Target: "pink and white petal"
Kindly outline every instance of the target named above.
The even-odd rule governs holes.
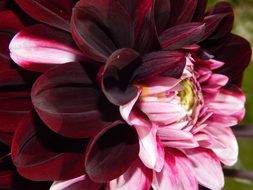
[[[234,89],[220,89],[220,90],[218,94],[213,101],[211,101],[208,105],[211,110],[213,110],[214,113],[218,115],[225,116],[230,115],[228,116],[233,116],[237,121],[238,123],[244,116],[245,110],[244,106],[245,102],[245,96],[242,91],[238,88],[234,87]]]
[[[41,72],[43,72],[59,64],[77,61],[85,59],[84,55],[78,50],[70,34],[47,26],[45,25],[40,24],[28,27],[17,34],[12,40],[9,45],[10,53],[11,58],[19,65],[24,68],[30,70]]]
[[[141,89],[139,87],[138,90],[136,97],[133,99],[128,103],[124,105],[121,105],[119,108],[120,113],[122,117],[129,125],[134,125],[131,122],[129,117],[131,112],[133,108],[141,93]]]
[[[231,129],[232,128],[218,127],[213,126],[209,126],[205,128],[203,132],[205,132],[209,135],[210,135],[213,140],[214,141],[212,146],[210,147],[212,150],[217,156],[223,164],[230,166],[234,165],[237,161],[238,157],[238,144],[236,139]],[[219,146],[220,144],[224,146]],[[215,145],[218,144],[218,146]]]
[[[192,133],[182,130],[179,130],[171,129],[168,127],[159,127],[157,133],[158,136],[163,140],[183,140],[192,139],[193,137]]]
[[[153,181],[152,185],[154,189],[155,190],[165,190],[169,189],[186,190],[190,189],[193,190],[198,190],[198,185],[197,181],[195,177],[195,172],[192,166],[190,161],[185,155],[178,151],[169,148],[165,155],[166,161],[162,170],[162,171],[158,173],[154,173]]]
[[[54,181],[54,182],[51,186],[49,190],[87,190],[85,189],[94,190],[99,190],[101,186],[101,184],[92,182],[87,176],[83,175],[82,176],[68,180],[62,181]]]
[[[210,78],[208,80],[206,86],[203,86],[204,89],[208,88],[209,89],[211,88],[218,89],[226,85],[229,79],[227,76],[220,74],[212,74]]]
[[[189,149],[185,150],[184,151],[187,156],[191,161],[193,165],[194,171],[195,169],[196,178],[200,184],[210,189],[215,190],[219,190],[223,188],[224,184],[224,177],[220,161],[219,160],[215,154],[210,150],[202,148],[197,148],[193,149]]]
[[[163,143],[163,146],[172,148],[183,149],[190,149],[194,148],[199,147],[199,146],[198,142],[194,139],[189,139],[187,140],[179,140],[169,141],[165,141],[161,142]]]
[[[111,181],[107,184],[106,189],[109,190],[149,190],[151,185],[152,175],[152,170],[149,169],[143,165],[139,159],[135,161],[125,173],[118,178]]]
[[[160,172],[163,166],[164,162],[164,150],[161,143],[157,137],[156,135],[157,131],[157,127],[155,126],[140,126],[142,125],[137,126],[135,125],[136,130],[139,136],[139,143],[140,149],[139,156],[142,161],[146,167],[156,170],[158,172]]]

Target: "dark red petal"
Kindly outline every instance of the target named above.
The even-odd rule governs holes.
[[[105,95],[111,103],[115,104],[116,105],[121,105],[125,104],[134,98],[137,94],[137,88],[131,84],[134,70],[141,64],[141,60],[139,58],[139,54],[135,51],[131,49],[125,48],[116,51],[109,57],[104,68],[103,69],[101,78],[102,80],[102,89]]]
[[[204,43],[203,46],[210,54],[214,55],[214,58],[225,63],[222,67],[217,70],[217,72],[224,74],[229,77],[230,82],[235,84],[240,85],[242,80],[243,72],[250,62],[252,53],[251,46],[249,42],[243,38],[239,36],[232,34],[231,34],[222,40],[210,41]]]
[[[69,32],[70,28],[69,22],[70,18],[70,14],[64,11],[60,5],[56,3],[50,1],[50,2],[46,0],[16,0],[16,3],[28,14],[35,19],[39,21],[50,25],[64,30]]]
[[[0,13],[0,31],[11,32],[16,32],[20,30],[24,27],[19,17],[12,11],[8,10],[9,11],[4,11]]]
[[[134,42],[134,27],[131,19],[129,15],[123,7],[119,3],[112,0],[95,0],[91,1],[87,0],[80,0],[76,5],[73,11],[72,19],[71,20],[73,37],[80,48],[83,52],[88,53],[93,60],[101,61],[105,61],[108,56],[116,49],[122,47],[132,47]]]
[[[80,139],[76,140],[63,137],[54,133],[45,126],[35,114],[30,114],[20,125],[16,131],[13,140],[11,149],[11,153],[12,159],[19,173],[23,176],[32,180],[38,181],[55,180],[63,180],[76,177],[82,175],[84,171],[83,152],[87,143],[85,139]]]
[[[14,182],[15,171],[11,161],[10,154],[5,154],[7,155],[0,156],[0,189],[11,189]],[[5,147],[0,147],[0,150],[3,151],[3,148]]]
[[[170,28],[166,30],[159,36],[159,40],[162,47],[162,49],[169,50],[173,50],[181,48],[185,46],[188,46],[199,42],[204,34],[205,30],[205,24],[197,22],[196,23],[192,22],[194,23],[188,23],[175,26]]]
[[[177,51],[162,51],[158,52],[155,52],[148,54],[143,57],[143,63],[135,72],[135,80],[140,81],[146,80],[151,78],[156,75],[168,76],[171,77],[178,78],[181,76],[185,66],[186,62],[185,54],[183,52]]]
[[[0,3],[0,11],[6,10],[7,6],[7,4],[9,0],[1,0]]]
[[[207,16],[204,19],[204,23],[206,23],[206,33],[204,38],[213,39],[218,39],[223,37],[229,33],[230,33],[231,29],[232,29],[233,25],[234,18],[233,9],[230,4],[225,2],[223,2],[216,4],[216,6],[212,9],[211,9],[207,12]]]
[[[23,117],[29,113],[33,108],[30,97],[30,92],[29,88],[26,83],[23,79],[21,75],[15,70],[7,70],[0,72],[0,128],[0,132],[5,134],[1,134],[0,136],[4,135],[6,137],[10,136],[11,137],[17,126]],[[0,139],[2,139],[1,136]]]
[[[168,0],[156,0],[155,3],[154,11],[156,12],[154,14],[155,18],[156,26],[158,34],[159,34],[164,30],[168,27],[167,26],[169,23],[171,8],[170,1]]]
[[[2,71],[6,69],[10,69],[12,66],[10,62],[11,60],[9,54],[9,44],[11,40],[14,35],[15,34],[5,32],[1,32],[1,29],[0,32],[0,45],[1,43],[0,48],[0,71]]]
[[[171,11],[170,22],[170,26],[176,25],[189,22],[192,20],[195,10],[197,6],[197,0],[171,0]]]
[[[137,5],[134,10],[135,12],[134,16],[133,16],[135,32],[135,44],[134,48],[141,54],[155,49],[160,49],[156,27],[156,25],[154,15],[154,0],[139,0]]]
[[[104,96],[100,93],[95,85],[88,75],[90,74],[85,70],[85,66],[78,63],[67,63],[50,70],[42,75],[35,83],[32,89],[32,100],[36,110],[44,122],[55,132],[68,137],[78,138],[92,136],[110,124],[111,120],[118,115],[114,111],[115,108],[110,105]]]
[[[206,9],[207,4],[208,0],[198,0],[197,5],[192,21],[197,22],[199,22],[203,20],[205,11]]]
[[[14,133],[12,133],[4,132],[0,130],[0,142],[10,146],[12,142],[12,139],[14,135]]]
[[[26,69],[39,72],[43,72],[59,64],[76,61],[84,59],[83,55],[77,48],[74,41],[69,33],[52,28],[42,24],[38,24],[26,28],[17,34],[12,40],[9,46],[10,50],[10,54],[12,58],[17,64]]]
[[[137,134],[134,128],[124,123],[119,122],[115,122],[111,127],[104,130],[93,139],[87,149],[86,157],[85,161],[86,171],[89,176],[93,181],[101,183],[114,179],[118,177],[125,172],[138,157],[139,147]]]

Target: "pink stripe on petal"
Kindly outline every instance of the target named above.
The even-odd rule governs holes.
[[[198,184],[195,177],[195,174],[190,161],[181,153],[172,149],[168,149],[168,151],[166,154],[166,161],[164,166],[161,172],[157,173],[154,174],[153,182],[152,186],[154,190],[169,190],[167,189],[176,190],[174,189],[181,190],[187,190],[189,189],[194,190],[198,190]]]
[[[12,40],[9,46],[11,58],[18,64],[26,69],[36,71],[43,72],[59,64],[81,60],[85,58],[83,54],[77,49],[75,44],[70,34],[49,27],[45,25],[39,24],[41,25],[35,25],[27,28],[18,33]]]
[[[55,181],[51,186],[49,190],[85,190],[87,189],[92,190],[99,190],[101,186],[101,184],[95,183],[90,180],[87,176],[84,175],[76,178],[75,178],[63,181]]]
[[[213,152],[207,149],[201,148],[197,148],[193,149],[185,150],[184,151],[188,158],[192,161],[196,176],[197,179],[200,184],[210,189],[215,190],[219,190],[223,188],[224,184],[224,177],[222,169],[220,162],[216,156]]]

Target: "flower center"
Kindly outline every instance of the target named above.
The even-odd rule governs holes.
[[[195,102],[194,95],[195,95],[192,84],[189,79],[186,79],[180,82],[180,83],[184,88],[184,90],[178,92],[178,94],[177,94],[180,98],[180,102],[182,107],[183,107],[189,112],[191,112],[194,106],[195,106]]]

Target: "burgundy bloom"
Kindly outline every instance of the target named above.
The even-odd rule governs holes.
[[[72,0],[64,0],[57,2],[30,0],[16,0],[17,4],[28,14],[41,23],[26,27],[13,37],[9,45],[11,58],[22,68],[41,73],[31,88],[31,98],[34,111],[29,106],[29,112],[16,129],[12,144],[11,156],[18,171],[24,177],[38,181],[55,181],[50,189],[148,189],[198,189],[200,185],[213,189],[222,189],[224,180],[221,163],[227,165],[233,165],[237,159],[238,149],[236,140],[230,128],[241,120],[244,114],[245,97],[237,85],[240,85],[244,70],[248,64],[251,56],[250,44],[242,38],[230,33],[233,22],[233,11],[229,3],[220,3],[206,12],[206,0],[182,0],[178,1],[162,0],[140,0],[136,1],[112,0],[80,0],[76,3]],[[6,78],[1,84],[12,79]],[[6,107],[13,104],[9,100]],[[13,102],[14,108],[20,104]],[[7,78],[13,74],[6,74]]]

